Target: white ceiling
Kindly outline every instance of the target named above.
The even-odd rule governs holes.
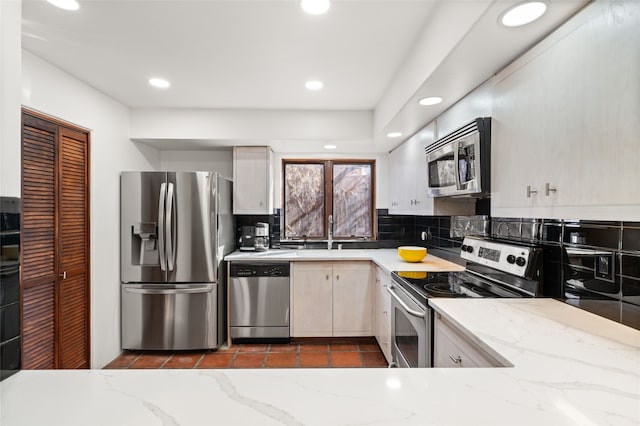
[[[387,131],[402,131],[408,137],[556,27],[582,6],[587,0],[548,0],[549,10],[540,21],[518,29],[507,29],[497,24],[498,15],[517,0],[332,0],[331,10],[325,15],[311,16],[301,11],[296,0],[110,0],[79,0],[81,7],[77,12],[62,11],[42,0],[23,0],[23,47],[131,108],[203,108],[268,110],[376,110],[374,128],[370,130],[374,141],[368,145],[361,140],[342,141],[343,151],[384,153],[402,141],[384,139]],[[446,99],[440,106],[427,108],[415,106],[416,96],[435,92]],[[151,77],[162,77],[171,81],[171,88],[164,90],[153,89],[146,81]],[[309,92],[303,84],[310,79],[321,79],[326,86],[320,92]]]
[[[299,8],[297,0],[261,1],[93,1],[79,0],[81,7],[76,13],[60,10],[43,1],[26,0],[23,5],[23,47],[131,107],[249,108],[254,109],[373,109],[396,70],[419,34],[433,2],[427,1],[334,1],[329,13],[319,16],[308,15]],[[171,89],[160,91],[149,86],[146,81],[153,76],[162,76],[172,83]],[[321,92],[309,92],[303,84],[310,79],[322,80],[325,86]]]

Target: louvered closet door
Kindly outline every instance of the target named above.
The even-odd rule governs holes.
[[[56,266],[56,198],[55,151],[58,127],[39,119],[23,115],[22,140],[23,138],[22,153],[23,170],[22,181],[22,285],[23,308],[22,335],[22,369],[47,369],[55,367],[55,287],[57,279]]]
[[[23,209],[22,239],[23,332],[23,369],[61,368],[89,368],[89,202],[88,167],[89,137],[87,132],[71,129],[61,124],[23,113]]]
[[[88,227],[88,195],[87,156],[88,134],[61,127],[59,135],[59,197],[60,203],[58,224],[59,228],[59,276],[61,273],[58,289],[59,293],[58,312],[59,316],[58,325],[59,338],[58,367],[67,369],[88,368],[89,311],[88,306],[89,297],[88,290],[88,240],[86,231]]]

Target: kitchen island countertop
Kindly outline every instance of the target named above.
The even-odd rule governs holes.
[[[428,252],[427,256],[420,262],[404,262],[397,253],[397,249],[354,249],[332,250],[312,249],[290,250],[270,250],[262,252],[247,252],[237,251],[224,257],[224,261],[255,261],[372,261],[387,272],[400,271],[438,272],[453,271],[461,271],[465,269],[463,265],[443,259]]]
[[[22,371],[2,382],[0,422],[3,426],[30,425],[173,425],[345,425],[352,424],[401,425],[638,425],[640,421],[640,332],[552,299],[435,299],[432,303],[435,309],[459,327],[478,344],[499,353],[515,366],[504,368],[449,369],[292,369],[226,370],[130,370]]]

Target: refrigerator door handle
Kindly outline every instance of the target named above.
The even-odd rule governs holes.
[[[160,187],[160,192],[158,206],[158,249],[160,261],[160,267],[162,271],[166,271],[165,241],[165,211],[166,189],[166,183],[162,183]]]
[[[175,212],[174,207],[174,200],[175,196],[173,183],[168,183],[167,198],[166,227],[166,235],[167,245],[166,243],[167,269],[173,272],[176,252],[174,246],[175,242],[174,227]]]
[[[164,295],[187,294],[195,294],[210,293],[214,289],[211,287],[199,288],[177,289],[155,289],[133,288],[126,288],[125,286],[124,291],[127,293],[141,294],[156,295]]]

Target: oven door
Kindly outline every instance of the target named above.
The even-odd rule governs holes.
[[[417,303],[401,288],[397,285],[389,285],[386,290],[392,295],[391,306],[392,359],[396,367],[407,368],[431,367],[432,354],[431,339],[432,310],[421,306]]]

